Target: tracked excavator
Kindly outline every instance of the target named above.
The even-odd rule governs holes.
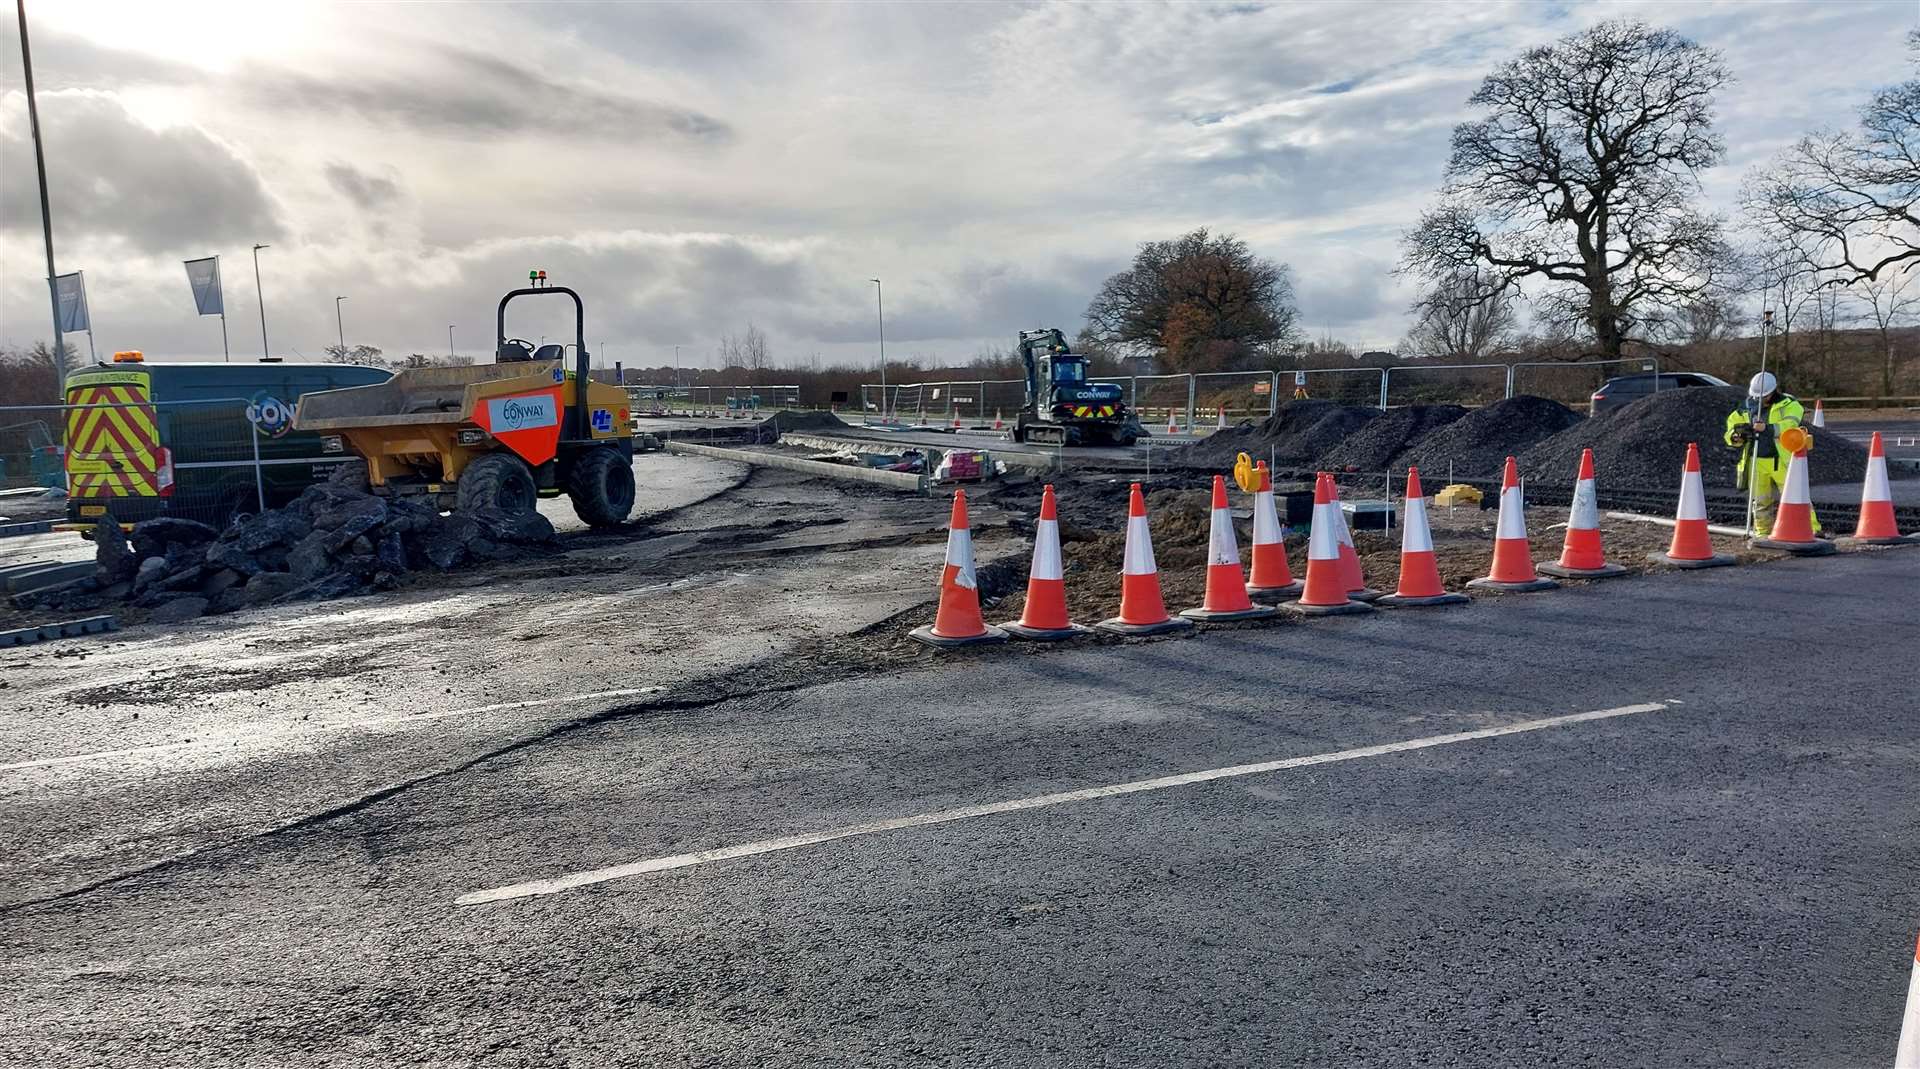
[[[1132,445],[1145,434],[1136,414],[1122,400],[1123,391],[1118,384],[1089,382],[1087,358],[1073,352],[1058,327],[1020,332],[1017,348],[1025,368],[1025,397],[1013,431],[1014,441],[1062,445]]]

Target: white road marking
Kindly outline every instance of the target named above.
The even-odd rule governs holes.
[[[311,730],[296,732],[281,738],[297,738],[329,731],[349,730],[361,727],[422,721],[585,701],[638,696],[663,691],[663,686],[649,686],[495,704],[431,713],[409,714],[361,719],[333,724],[313,725]],[[259,741],[262,732],[245,740],[226,738],[187,741],[34,760],[0,765],[0,772],[94,761],[126,756],[143,755],[194,747],[225,746],[236,741]]]
[[[1338,762],[1374,757],[1669,709],[1669,702],[1651,702],[1519,722],[1502,726],[1373,745],[1337,751],[1213,769],[946,810],[658,858],[467,893],[454,900],[457,905],[471,905],[561,893],[596,884],[677,869],[823,844],[839,840],[1002,814]]]

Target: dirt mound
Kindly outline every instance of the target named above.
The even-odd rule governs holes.
[[[1259,459],[1270,459],[1279,469],[1314,466],[1322,455],[1381,416],[1379,410],[1348,406],[1325,400],[1300,400],[1285,404],[1273,415],[1257,423],[1221,430],[1175,453],[1175,462],[1198,466],[1230,465],[1241,451]]]
[[[1469,410],[1458,405],[1439,404],[1435,405],[1414,405],[1388,411],[1345,439],[1318,459],[1319,466],[1335,471],[1379,472],[1395,465],[1399,458],[1414,448],[1429,435],[1467,416]]]
[[[781,411],[761,422],[758,427],[795,432],[851,429],[833,412],[805,411]]]
[[[1542,441],[1584,421],[1584,416],[1552,400],[1522,394],[1473,411],[1430,433],[1396,459],[1397,465],[1416,465],[1422,469],[1423,481],[1444,479],[1450,468],[1455,478],[1498,478],[1507,455],[1520,456]]]
[[[1737,387],[1694,387],[1660,392],[1572,427],[1533,446],[1522,458],[1522,469],[1530,478],[1552,483],[1572,483],[1583,448],[1594,449],[1598,481],[1602,487],[1678,487],[1688,442],[1699,443],[1705,484],[1709,487],[1732,488],[1739,454],[1722,443],[1726,416],[1745,401],[1745,391]],[[1811,483],[1857,482],[1863,477],[1867,456],[1865,448],[1840,436],[1815,431],[1816,446],[1809,454]]]

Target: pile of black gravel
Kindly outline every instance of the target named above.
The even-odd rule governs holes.
[[[1307,467],[1317,464],[1322,455],[1381,416],[1377,409],[1341,405],[1330,400],[1295,400],[1280,407],[1275,414],[1259,422],[1221,430],[1174,453],[1176,463],[1198,466],[1230,466],[1238,454],[1244,451],[1256,459],[1269,459],[1280,469]]]
[[[1469,409],[1453,404],[1415,405],[1389,410],[1321,455],[1317,462],[1318,466],[1333,471],[1377,472],[1400,466],[1399,459],[1413,449],[1429,435],[1468,415]]]
[[[778,430],[795,432],[851,429],[835,414],[830,412],[808,411],[781,411],[761,422],[759,426]]]
[[[1694,387],[1653,394],[1571,428],[1535,445],[1521,459],[1523,473],[1530,479],[1554,484],[1574,482],[1582,449],[1594,449],[1597,480],[1602,487],[1676,488],[1679,484],[1688,442],[1698,442],[1705,484],[1710,488],[1732,489],[1739,453],[1722,442],[1726,417],[1745,401],[1745,391],[1737,387]],[[1859,482],[1864,476],[1867,456],[1865,448],[1838,435],[1815,431],[1815,446],[1809,453],[1811,483]]]
[[[1538,443],[1586,421],[1586,417],[1554,401],[1522,394],[1475,410],[1431,432],[1395,460],[1395,466],[1416,465],[1422,470],[1423,479],[1438,487],[1451,469],[1454,478],[1499,478],[1507,455],[1521,456]],[[1522,475],[1531,477],[1529,468],[1522,466]]]

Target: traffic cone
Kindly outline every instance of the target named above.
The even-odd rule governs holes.
[[[1176,414],[1170,410],[1166,430],[1167,435],[1178,434],[1178,427],[1176,419]]]
[[[1366,587],[1363,568],[1343,511],[1340,507],[1337,483],[1331,473],[1321,473],[1328,483],[1329,491],[1334,504],[1333,519],[1338,540],[1343,580],[1346,584],[1348,596],[1352,600],[1370,602],[1382,597],[1384,592]]]
[[[1817,538],[1813,532],[1807,454],[1803,448],[1790,457],[1781,499],[1777,507],[1773,526],[1768,537],[1749,539],[1749,546],[1780,550],[1799,556],[1823,556],[1835,553],[1837,548],[1832,541]]]
[[[1379,599],[1378,604],[1384,607],[1418,607],[1465,603],[1470,600],[1465,594],[1445,592],[1439,572],[1426,511],[1426,503],[1416,467],[1409,467],[1402,518],[1403,541],[1399,584],[1396,592]]]
[[[1282,606],[1291,611],[1307,615],[1331,615],[1370,612],[1374,608],[1365,602],[1355,601],[1347,597],[1347,582],[1342,564],[1338,529],[1340,525],[1339,506],[1334,497],[1332,477],[1326,473],[1320,473],[1315,485],[1315,501],[1309,537],[1305,583],[1301,597]]]
[[[1054,487],[1050,483],[1044,487],[1036,530],[1025,606],[1020,620],[1000,625],[1013,638],[1043,641],[1056,641],[1088,633],[1087,628],[1071,623],[1066,599]]]
[[[1291,575],[1273,492],[1271,474],[1267,462],[1261,461],[1256,464],[1258,475],[1258,489],[1255,494],[1251,556],[1251,574],[1246,588],[1250,597],[1257,600],[1276,600],[1297,596],[1305,585]]]
[[[1820,399],[1816,399],[1811,425],[1816,428],[1824,428],[1826,424],[1824,412],[1823,403]]]
[[[1603,578],[1627,574],[1625,567],[1606,562],[1599,527],[1593,454],[1591,449],[1585,449],[1582,454],[1561,556],[1557,561],[1540,563],[1536,569],[1542,573],[1563,578]]]
[[[1216,429],[1226,429],[1228,425],[1224,410],[1224,405],[1217,406],[1217,412]]]
[[[1917,945],[1902,1024],[1894,1061],[1894,1069],[1920,1069],[1920,945]]]
[[[911,630],[910,637],[935,647],[946,648],[1007,641],[1007,634],[999,628],[986,625],[981,613],[972,545],[964,490],[956,490],[952,507],[946,556],[940,587],[941,594],[934,624]]]
[[[1560,585],[1555,581],[1538,576],[1533,563],[1524,519],[1524,498],[1520,487],[1516,459],[1510,455],[1506,460],[1496,531],[1492,564],[1488,576],[1469,581],[1468,586],[1500,592],[1530,592],[1554,589]]]
[[[996,410],[996,414],[991,428],[996,431],[1000,431],[1004,429],[1001,410]]]
[[[1095,625],[1096,629],[1126,636],[1152,635],[1192,629],[1194,625],[1189,620],[1169,616],[1164,606],[1152,547],[1144,497],[1139,483],[1133,483],[1130,490],[1129,516],[1124,549],[1120,614]]]
[[[1733,565],[1737,561],[1730,555],[1716,553],[1712,546],[1708,525],[1699,454],[1697,443],[1689,443],[1677,509],[1674,535],[1667,553],[1655,552],[1648,554],[1651,561],[1680,568],[1693,569]]]
[[[1230,621],[1262,618],[1274,615],[1276,610],[1270,606],[1253,604],[1246,589],[1246,577],[1242,570],[1227,495],[1225,476],[1216,475],[1213,487],[1207,573],[1203,605],[1199,608],[1183,610],[1180,615],[1188,619],[1206,621]]]
[[[1898,531],[1891,495],[1884,449],[1880,432],[1875,431],[1872,436],[1858,522],[1853,537],[1841,541],[1851,544],[1891,545],[1920,543],[1920,534],[1901,536]]]
[[[962,429],[962,421],[956,414],[951,421],[951,429],[957,431]]]

